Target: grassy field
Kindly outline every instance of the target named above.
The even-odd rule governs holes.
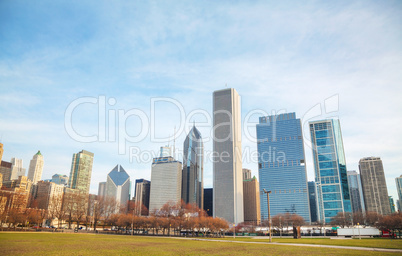
[[[83,234],[41,233],[17,233],[5,232],[0,234],[0,254],[3,255],[255,255],[294,255],[298,254],[309,255],[400,255],[400,253],[391,253],[341,249],[319,248],[258,244],[214,242],[152,237],[105,235]]]
[[[378,238],[372,238],[352,239],[341,239],[319,238],[304,238],[300,239],[286,238],[273,238],[272,241],[278,243],[285,243],[308,244],[319,244],[323,245],[346,246],[366,247],[375,248],[398,249],[402,249],[402,240],[400,239]],[[250,237],[238,237],[236,238],[226,237],[225,240],[249,241],[256,242],[269,242],[269,238],[265,239],[257,238],[259,239],[254,239]]]

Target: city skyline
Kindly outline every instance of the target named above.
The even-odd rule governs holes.
[[[278,112],[296,112],[305,120],[316,115],[311,110],[319,103],[324,114],[311,120],[337,116],[342,120],[347,169],[357,170],[359,159],[366,156],[380,156],[383,161],[389,194],[397,198],[395,178],[401,175],[399,168],[402,135],[397,132],[402,125],[397,118],[402,105],[398,99],[402,96],[400,67],[402,63],[400,56],[402,51],[400,25],[401,3],[377,3],[373,1],[359,1],[352,3],[319,3],[294,6],[284,3],[238,3],[234,4],[216,3],[216,9],[201,3],[189,8],[184,4],[154,6],[146,4],[111,5],[104,3],[89,7],[78,2],[69,8],[71,16],[66,16],[64,6],[9,2],[2,3],[0,19],[6,28],[0,46],[7,51],[0,52],[0,87],[4,92],[0,97],[1,122],[0,135],[4,148],[3,161],[9,161],[13,157],[23,159],[26,170],[33,153],[39,149],[46,157],[42,178],[47,179],[56,173],[69,174],[72,153],[84,149],[95,153],[90,192],[96,193],[99,182],[103,180],[114,163],[123,164],[130,177],[150,179],[152,159],[140,163],[130,162],[128,154],[119,154],[116,141],[85,143],[74,140],[66,133],[64,118],[67,107],[76,99],[86,96],[98,99],[102,96],[115,99],[116,105],[106,104],[108,110],[129,110],[135,108],[149,112],[151,99],[162,95],[181,102],[187,113],[199,109],[212,113],[210,92],[226,86],[235,88],[243,98],[242,119],[255,108]],[[98,132],[98,109],[96,104],[85,104],[75,111],[73,127],[88,136]],[[161,103],[162,107],[158,108],[156,133],[160,138],[173,134],[174,126],[180,122],[175,106]],[[148,137],[138,145],[143,150],[156,151],[166,142],[154,142]],[[204,168],[204,187],[212,187],[212,163],[206,160]],[[314,180],[313,159],[310,150],[305,147],[308,180]],[[247,147],[256,152],[258,147],[242,133],[243,153]],[[139,133],[137,121],[133,118],[127,122],[131,134]],[[257,162],[247,161],[242,164],[257,176]],[[186,135],[184,131],[176,139],[176,146],[181,145]],[[194,116],[189,122],[201,123],[206,120],[200,116]],[[201,127],[200,132],[208,139],[210,127]],[[335,109],[323,104],[327,99],[334,99]],[[212,143],[207,141],[204,146],[206,151],[211,151]],[[386,132],[381,131],[383,126],[393,127]],[[304,139],[309,138],[308,129],[304,133]],[[256,123],[262,114],[252,118]],[[111,129],[107,121],[106,132]],[[204,11],[208,11],[208,17],[203,16]]]

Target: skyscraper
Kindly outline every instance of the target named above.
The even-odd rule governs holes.
[[[244,221],[243,200],[242,167],[241,134],[241,120],[240,97],[235,89],[231,88],[213,92],[213,172],[213,186],[214,190],[213,197],[213,216],[223,218],[229,222],[237,224]]]
[[[213,216],[213,188],[204,188],[204,209],[208,216]]]
[[[308,184],[309,202],[310,206],[310,210],[311,222],[317,222],[318,218],[317,198],[316,185],[314,181],[309,181]]]
[[[270,207],[271,217],[283,213],[295,213],[303,217],[306,222],[311,222],[306,170],[303,138],[302,134],[301,121],[296,117],[295,113],[287,113],[283,114],[268,116],[259,118],[259,123],[256,127],[257,131],[257,144],[259,159],[258,165],[259,171],[260,191],[264,189],[268,191],[272,191],[270,195]],[[260,193],[261,199],[261,214],[263,219],[268,219],[268,207],[265,193]]]
[[[391,213],[384,171],[382,161],[379,157],[369,157],[360,159],[359,164],[364,199],[366,210],[370,212],[376,212],[382,215],[386,215]]]
[[[391,212],[392,213],[396,212],[395,211],[395,205],[394,200],[392,196],[389,196],[389,200]]]
[[[4,153],[3,145],[4,144],[0,143],[0,162],[2,161],[3,151]]]
[[[135,202],[139,208],[140,210],[138,211],[142,216],[141,207],[143,205],[149,210],[150,190],[151,182],[147,180],[143,179],[137,179],[135,183]]]
[[[181,197],[183,201],[187,204],[195,204],[198,208],[203,209],[203,197],[204,199],[203,190],[203,144],[201,135],[197,128],[194,125],[184,141],[183,154],[182,186]]]
[[[35,154],[30,162],[28,174],[28,179],[30,179],[34,185],[37,184],[38,181],[41,180],[42,176],[43,169],[44,163],[43,156],[39,150],[37,150],[39,151]]]
[[[25,176],[26,169],[24,168],[23,167],[23,161],[22,159],[12,158],[11,161],[12,165],[11,170],[11,180],[17,180],[19,176]]]
[[[398,193],[399,204],[398,205],[398,199],[397,202],[398,210],[401,210],[399,205],[402,202],[402,174],[399,178],[398,176],[395,180],[396,182],[397,193]]]
[[[92,169],[94,154],[85,150],[83,150],[78,153],[73,154],[71,169],[70,173],[68,186],[73,189],[77,189],[84,193],[89,194],[90,184],[91,179]]]
[[[98,189],[98,197],[99,199],[104,197],[106,194],[106,182],[99,182]]]
[[[119,207],[125,207],[129,201],[130,187],[130,177],[121,165],[116,165],[114,169],[108,173],[107,178],[105,191],[105,195],[109,198],[114,198],[116,201]]]
[[[7,181],[11,180],[12,167],[12,163],[11,162],[1,161],[0,168],[0,172],[2,175],[3,181]]]
[[[252,178],[243,180],[243,194],[244,216],[244,222],[247,222],[256,224],[260,223],[261,219],[260,204],[260,197],[259,184],[255,176]]]
[[[151,213],[158,210],[165,204],[169,202],[174,203],[179,203],[181,199],[182,170],[182,164],[174,159],[174,158],[170,156],[168,157],[161,157],[153,159],[151,174],[151,186],[150,195],[149,212]]]
[[[242,169],[243,177],[243,181],[245,180],[249,180],[253,177],[251,176],[252,174],[251,170],[244,168]]]
[[[338,212],[351,212],[351,206],[346,165],[341,129],[339,120],[335,119],[328,120],[325,120],[309,122],[315,171],[315,178],[317,189],[318,208],[319,210],[318,220],[328,223],[330,222],[332,217],[336,216]]]
[[[352,209],[353,212],[365,212],[365,208],[363,195],[363,191],[361,183],[361,179],[360,174],[353,170],[354,171],[349,171],[347,172],[348,178],[348,182],[350,194]]]

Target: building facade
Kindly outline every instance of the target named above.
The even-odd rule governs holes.
[[[37,184],[38,181],[41,180],[43,171],[44,161],[43,156],[39,150],[37,150],[39,151],[35,154],[30,162],[28,174],[28,179],[30,179],[31,180],[33,184]]]
[[[365,212],[365,208],[363,195],[363,191],[361,183],[361,179],[360,174],[353,170],[354,171],[349,171],[347,172],[348,176],[348,180],[350,196],[351,200],[352,211],[355,212],[360,212],[364,213]]]
[[[78,153],[73,154],[71,169],[69,179],[68,187],[73,189],[77,189],[89,195],[90,183],[91,179],[92,169],[94,154],[85,150],[83,150]]]
[[[143,179],[137,179],[135,183],[135,202],[138,208],[138,213],[139,215],[143,215],[141,210],[143,205],[149,210],[150,191],[151,183],[150,181]]]
[[[317,198],[317,196],[316,185],[314,181],[309,181],[308,184],[309,202],[310,206],[310,210],[311,222],[317,222],[318,218]]]
[[[336,119],[325,120],[309,122],[314,163],[315,173],[315,180],[317,188],[318,210],[318,220],[327,223],[340,212],[351,212],[351,206],[348,182],[347,177],[346,161],[345,156],[341,131],[340,122]]]
[[[235,89],[230,88],[213,92],[213,184],[214,190],[213,197],[213,216],[222,218],[231,223],[237,224],[244,221],[243,198],[242,169],[241,127],[241,112],[240,97]]]
[[[1,161],[0,168],[0,173],[2,174],[3,180],[3,181],[7,181],[11,180],[12,167],[12,163],[11,162]]]
[[[23,167],[23,161],[22,159],[12,158],[11,161],[12,166],[11,169],[11,180],[17,180],[19,176],[25,176],[26,169],[24,168]]]
[[[244,168],[242,170],[243,178],[243,182],[244,180],[248,180],[252,179],[252,171],[248,169]]]
[[[391,213],[391,209],[390,207],[388,193],[384,171],[382,161],[379,157],[368,157],[360,159],[359,164],[364,199],[366,211],[371,212],[376,212],[382,215],[387,215]]]
[[[106,190],[106,182],[99,182],[98,191],[98,198],[103,198],[105,196]]]
[[[208,216],[212,217],[213,215],[213,188],[204,188],[204,208],[203,208],[205,212],[206,212]]]
[[[2,161],[2,157],[4,152],[3,144],[1,142],[0,145],[0,163]]]
[[[183,153],[183,161],[181,199],[187,204],[195,204],[198,208],[203,209],[203,201],[204,197],[203,192],[203,143],[201,135],[197,128],[193,126],[186,138],[184,142]]]
[[[149,207],[149,212],[152,213],[159,210],[164,204],[169,203],[180,203],[181,197],[182,171],[182,166],[181,162],[177,161],[172,157],[161,157],[153,159],[151,174],[150,198]]]
[[[68,185],[68,176],[66,175],[58,174],[54,174],[52,177],[51,181],[55,183],[55,184],[62,185]]]
[[[394,200],[392,196],[389,196],[389,201],[390,205],[391,213],[395,213],[396,210],[395,207],[396,206]]]
[[[62,185],[56,184],[52,182],[42,181],[38,181],[36,185],[37,185],[36,198],[35,198],[38,204],[38,208],[47,210],[50,214],[57,214],[57,211],[60,211],[62,206],[63,197],[64,191],[64,185]]]
[[[395,180],[396,182],[396,186],[398,195],[397,204],[397,208],[400,212],[401,209],[399,205],[400,205],[400,202],[402,202],[402,174],[401,176],[396,178]],[[399,200],[399,204],[398,202]]]
[[[259,184],[255,176],[252,178],[243,180],[243,194],[244,216],[244,222],[248,223],[259,224],[261,220],[260,203],[260,199]]]
[[[258,163],[259,169],[260,192],[264,189],[268,191],[272,191],[270,195],[270,208],[271,216],[287,213],[301,215],[309,224],[311,221],[306,169],[305,162],[304,144],[302,134],[301,121],[297,118],[295,113],[287,113],[273,116],[260,117],[257,127],[257,144],[259,159]],[[261,211],[262,219],[268,219],[268,207],[265,193],[260,193],[261,201]]]
[[[130,177],[121,165],[116,165],[114,169],[108,173],[107,178],[105,191],[105,195],[109,198],[113,198],[116,200],[118,208],[127,206],[127,202],[129,201],[130,191]]]

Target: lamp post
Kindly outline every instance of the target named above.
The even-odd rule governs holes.
[[[270,208],[269,197],[269,193],[270,195],[271,191],[266,191],[264,188],[263,191],[266,195],[267,193],[267,198],[268,210],[268,214],[269,230],[269,241],[272,242],[272,238],[271,225]]]
[[[133,227],[134,213],[135,209],[134,207],[132,217],[131,230],[131,235],[133,235]]]

